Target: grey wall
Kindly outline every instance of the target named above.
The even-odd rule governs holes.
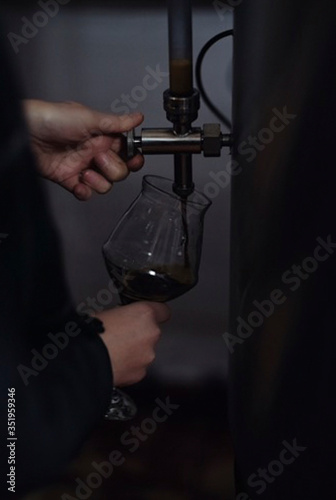
[[[70,4],[60,7],[60,12],[25,45],[20,45],[18,55],[11,50],[12,58],[19,70],[27,97],[51,100],[75,100],[104,111],[109,111],[114,100],[141,84],[147,67],[167,69],[167,21],[164,7],[152,9],[124,5],[123,9],[115,7],[75,7]],[[213,205],[207,214],[205,225],[203,257],[199,285],[185,296],[172,302],[173,318],[165,328],[154,369],[156,375],[192,381],[212,372],[226,376],[225,345],[221,337],[227,325],[229,242],[229,188],[213,190],[209,184],[212,180],[209,173],[222,171],[229,158],[225,151],[221,159],[194,158],[194,174],[197,187],[213,196]],[[77,304],[89,296],[94,297],[109,281],[101,255],[101,247],[118,219],[139,191],[143,174],[154,173],[171,177],[174,170],[171,157],[147,157],[145,169],[131,176],[126,182],[116,185],[109,195],[97,197],[86,203],[81,203],[57,186],[46,183],[54,213],[62,236],[65,261],[70,286]],[[224,41],[212,49],[204,67],[204,78],[208,92],[225,114],[230,115],[231,93],[231,63],[232,41]],[[195,9],[194,22],[194,43],[195,55],[209,38],[232,25],[232,14],[228,11],[223,21],[210,3],[209,8]],[[167,126],[162,106],[162,93],[168,85],[168,77],[136,107],[145,113],[145,126]],[[25,7],[10,8],[6,13],[7,31],[21,34],[23,16],[32,17],[40,8],[36,5],[31,8]],[[216,120],[204,105],[200,113],[199,124]]]

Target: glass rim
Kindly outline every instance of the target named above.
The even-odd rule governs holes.
[[[161,176],[153,174],[147,174],[142,179],[143,183],[147,183],[151,187],[152,187],[161,192],[177,200],[181,200],[182,198],[172,190],[168,191],[163,188],[158,186],[154,183],[149,180],[154,179],[168,181],[173,185],[174,181],[166,177]],[[203,193],[195,189],[186,199],[186,202],[190,204],[197,205],[203,207],[208,207],[212,204],[212,200]],[[202,199],[194,200],[189,198],[195,194]]]

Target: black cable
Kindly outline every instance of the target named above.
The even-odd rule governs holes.
[[[204,86],[202,80],[201,72],[203,60],[206,54],[211,47],[220,40],[225,38],[234,34],[233,30],[228,30],[218,34],[212,38],[204,45],[199,54],[197,58],[195,70],[196,76],[196,82],[201,96],[208,107],[215,115],[218,119],[222,121],[224,125],[231,129],[231,123],[229,119],[224,115],[220,111],[212,102],[205,91]]]

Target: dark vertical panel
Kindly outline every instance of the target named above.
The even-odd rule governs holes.
[[[231,334],[236,336],[226,339],[232,351],[230,372],[231,420],[235,444],[238,492],[248,492],[249,498],[278,499],[318,499],[328,492],[328,498],[335,498],[336,398],[336,290],[335,281],[336,267],[335,246],[326,243],[336,241],[335,151],[334,146],[336,107],[336,32],[335,28],[336,6],[333,2],[307,0],[304,4],[298,0],[244,0],[235,13],[234,96],[234,157],[241,172],[232,178]],[[302,449],[296,452],[281,452],[295,440]]]

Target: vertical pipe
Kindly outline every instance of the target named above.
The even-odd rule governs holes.
[[[168,0],[169,47],[170,89],[171,96],[178,97],[187,97],[193,94],[193,72],[192,49],[192,5],[191,0]],[[174,154],[174,167],[175,177],[173,189],[181,197],[185,198],[193,191],[194,187],[192,176],[192,159],[191,155],[185,154]],[[188,123],[180,123],[178,117],[174,123],[174,129],[177,135],[182,135],[187,134],[191,127],[191,121]]]
[[[191,0],[169,0],[168,5],[169,41],[170,80],[170,90],[173,95],[178,96],[187,96],[191,94],[193,90],[192,44],[192,9]]]
[[[192,154],[174,154],[174,184],[173,188],[176,193],[183,198],[185,198],[193,192],[194,186],[192,178]]]

